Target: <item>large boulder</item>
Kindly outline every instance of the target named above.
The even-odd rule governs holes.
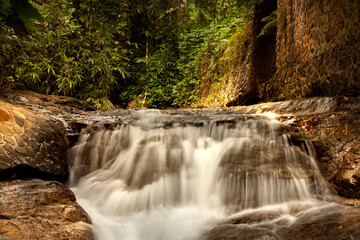
[[[71,99],[55,96],[54,98],[28,92],[8,92],[9,95],[4,94],[0,97],[7,102],[0,102],[0,236],[0,240],[35,239],[93,239],[89,217],[76,202],[74,194],[63,184],[52,180],[64,182],[68,179],[68,163],[65,156],[69,146],[67,136],[69,131],[66,127],[66,117],[71,117],[70,109],[76,111],[76,106],[72,106]],[[60,104],[66,104],[70,106],[61,108]],[[65,116],[60,118],[56,116]]]
[[[355,198],[360,198],[360,140],[359,143],[353,147],[342,156],[342,166],[338,172],[334,176],[332,179],[332,182],[336,190],[342,195],[346,197]]]
[[[66,180],[68,173],[68,166],[65,155],[68,147],[68,143],[65,136],[65,129],[62,123],[50,117],[40,113],[32,111],[22,107],[9,104],[4,102],[0,102],[0,166],[1,178],[3,179],[15,174],[20,175],[35,175],[44,178],[50,178],[61,180]]]
[[[93,239],[90,226],[90,220],[88,216],[80,206],[76,203],[74,194],[66,187],[60,183],[52,181],[45,181],[37,179],[30,179],[26,181],[22,180],[4,181],[0,182],[0,240],[46,239],[84,240]]]

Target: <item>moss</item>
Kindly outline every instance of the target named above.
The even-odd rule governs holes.
[[[191,106],[224,106],[238,97],[239,87],[248,58],[251,47],[251,23],[238,27],[229,37],[224,45],[215,54],[210,45],[203,54],[202,73],[203,72],[200,89],[200,99]]]

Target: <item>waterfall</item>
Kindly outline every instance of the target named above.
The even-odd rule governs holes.
[[[269,219],[268,215],[277,215],[273,218],[279,221],[285,217],[288,224],[296,220],[295,213],[325,206],[330,195],[316,164],[312,145],[305,142],[296,146],[292,144],[291,137],[279,131],[279,124],[269,119],[249,115],[200,113],[186,114],[165,114],[159,111],[134,111],[119,122],[88,127],[81,135],[78,142],[70,151],[71,167],[70,184],[79,202],[91,216],[97,238],[101,240],[166,240],[170,239],[189,240],[200,239],[204,233],[220,222],[263,214],[259,218]]]

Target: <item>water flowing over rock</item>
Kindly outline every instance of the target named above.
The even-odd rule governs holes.
[[[94,225],[93,230],[99,239],[185,239],[286,239],[292,234],[299,238],[319,236],[317,231],[296,231],[305,226],[319,226],[319,221],[326,221],[326,237],[350,219],[344,216],[345,209],[337,203],[319,169],[316,162],[313,146],[309,142],[297,140],[296,145],[292,144],[291,138],[280,125],[263,117],[237,112],[217,112],[206,111],[180,112],[143,110],[141,111],[129,111],[122,117],[117,114],[117,123],[100,124],[86,128],[77,143],[70,152],[71,166],[70,183],[80,203],[90,215]],[[352,231],[354,237],[359,236],[358,223],[346,228],[345,235]],[[360,219],[357,214],[353,219]]]
[[[266,103],[245,107],[237,107],[236,111],[253,114],[265,114],[270,112],[275,116],[277,120],[288,126],[286,132],[292,135],[294,139],[311,141],[315,146],[317,158],[321,172],[337,191],[340,195],[351,198],[358,198],[360,190],[360,182],[358,177],[360,166],[359,157],[360,131],[360,98],[334,97],[326,97],[322,98],[312,98],[281,102]]]
[[[37,94],[11,92],[0,97],[16,105],[1,103],[0,124],[5,129],[1,138],[4,144],[10,144],[11,139],[21,143],[16,133],[28,148],[41,146],[38,159],[16,151],[18,145],[3,149],[8,163],[1,173],[0,192],[0,239],[93,239],[92,231],[102,240],[120,239],[125,240],[176,239],[180,240],[213,239],[360,239],[360,210],[356,199],[341,199],[347,206],[336,203],[329,182],[338,193],[346,197],[359,197],[359,189],[360,99],[339,97],[316,98],[261,104],[244,107],[203,109],[112,111],[86,112],[87,107],[81,102],[72,103],[70,98]],[[61,183],[50,181],[64,179],[67,173],[67,163],[64,159],[67,144],[66,137],[74,137],[71,142],[75,141],[82,128],[83,130],[78,142],[69,153],[71,164],[70,182],[79,202],[91,216],[93,225],[88,225],[90,219],[80,206],[76,204],[73,193]],[[19,165],[19,157],[28,161]],[[266,117],[277,119],[276,123]],[[31,179],[35,177],[48,180]]]

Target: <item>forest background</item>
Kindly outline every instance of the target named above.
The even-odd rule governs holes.
[[[73,0],[0,0],[0,80],[1,88],[24,89],[49,94],[65,95],[88,101],[100,109],[112,109],[116,106],[125,107],[144,107],[157,108],[190,106],[199,105],[201,85],[214,88],[222,81],[228,81],[229,69],[233,69],[245,52],[241,50],[247,43],[247,33],[257,1],[229,0]],[[267,23],[262,34],[266,33],[266,28],[271,28],[276,16],[263,19]]]

